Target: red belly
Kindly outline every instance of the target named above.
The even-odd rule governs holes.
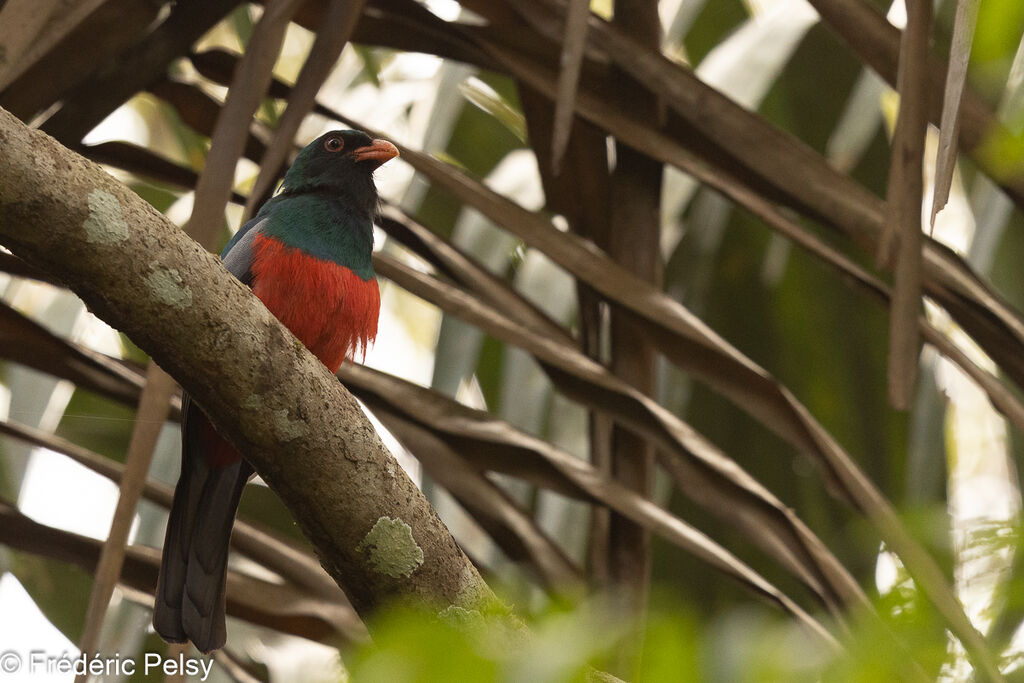
[[[346,267],[311,256],[297,249],[287,246],[275,239],[256,235],[253,246],[253,291],[279,320],[334,373],[346,358],[365,351],[376,335],[380,301],[378,285],[376,279],[364,280]]]

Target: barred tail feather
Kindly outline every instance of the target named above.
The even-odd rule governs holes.
[[[225,612],[226,608],[226,576],[230,537],[239,502],[246,482],[254,470],[243,460],[227,467],[211,469],[203,487],[188,553],[181,617],[184,631],[200,651],[209,652],[223,646],[226,640]]]
[[[182,473],[177,484],[166,532],[162,562],[154,607],[153,624],[158,634],[168,642],[184,642],[190,639],[201,652],[210,652],[225,644],[226,574],[230,535],[242,491],[253,471],[250,465],[238,457],[229,457],[235,451],[213,430],[205,416],[188,400],[184,406]]]
[[[154,603],[153,624],[156,631],[165,641],[177,643],[185,642],[187,637],[182,624],[181,610],[187,567],[187,560],[195,511],[198,506],[198,496],[203,487],[206,475],[197,468],[188,467],[188,460],[183,459],[183,469],[176,486],[166,530],[160,570]]]

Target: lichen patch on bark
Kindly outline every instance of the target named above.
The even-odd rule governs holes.
[[[283,408],[271,410],[271,423],[275,436],[283,442],[292,440],[303,436],[306,432],[306,424],[301,420],[295,420],[291,418],[288,409]],[[260,394],[250,394],[242,405],[249,410],[260,411],[264,406],[264,402]]]
[[[484,582],[475,567],[468,564],[462,570],[459,579],[458,592],[455,600],[458,605],[480,608],[493,609],[496,604],[496,599]]]
[[[306,431],[305,423],[300,420],[292,420],[287,409],[277,409],[272,411],[273,428],[276,435],[283,441],[289,441],[300,437],[304,435]]]
[[[86,234],[86,239],[89,243],[110,245],[114,245],[129,239],[129,228],[123,217],[121,204],[115,196],[98,188],[91,191],[88,197],[89,214],[82,226]]]
[[[458,630],[465,632],[478,632],[483,630],[486,625],[486,621],[483,615],[477,610],[470,610],[454,605],[450,605],[438,613],[438,617],[441,621]]]
[[[411,526],[400,519],[394,519],[387,517],[380,517],[358,546],[357,550],[366,554],[370,565],[375,571],[396,578],[410,576],[424,562],[424,553],[413,537]]]
[[[146,278],[146,283],[158,300],[167,305],[177,308],[186,308],[192,305],[192,292],[184,283],[177,269],[165,267],[154,261],[149,267],[153,270]]]

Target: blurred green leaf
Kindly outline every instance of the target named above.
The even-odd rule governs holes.
[[[468,79],[461,84],[460,90],[467,100],[500,122],[522,142],[526,142],[526,129],[525,120],[521,112],[514,108],[497,93],[481,81],[477,79]]]
[[[364,683],[443,682],[454,681],[479,682],[499,680],[497,663],[480,652],[478,644],[472,636],[437,619],[424,618],[421,614],[394,611],[375,618],[376,633],[373,646],[343,654],[343,660],[352,680]]]
[[[246,488],[239,506],[239,515],[279,533],[286,538],[293,539],[300,542],[303,547],[309,546],[309,542],[298,527],[291,513],[276,494],[265,486],[254,485],[250,483]]]
[[[651,602],[656,606],[647,620],[643,636],[643,655],[641,659],[639,670],[633,680],[640,681],[677,681],[681,683],[699,683],[706,680],[703,671],[706,665],[703,639],[698,623],[686,609],[674,599],[666,595],[659,595],[656,590]]]
[[[1012,59],[1020,41],[1021,33],[1024,28],[1024,5],[1016,0],[987,0],[979,3],[979,11],[971,57],[973,62]]]
[[[502,374],[501,370],[507,353],[505,345],[486,335],[482,341],[475,374],[486,404],[490,410],[500,413],[503,404],[501,400]]]
[[[997,180],[1004,180],[1021,175],[1024,171],[1024,136],[1015,134],[1004,128],[999,128],[990,132],[979,147],[978,153],[991,170]]]
[[[364,65],[363,70],[357,83],[364,79],[375,86],[380,88],[381,84],[379,73],[386,61],[394,52],[360,45],[351,45],[352,48],[362,61]]]
[[[683,40],[691,64],[698,64],[721,41],[748,17],[748,11],[745,3],[740,0],[714,0],[706,3]]]
[[[120,462],[124,462],[134,423],[135,413],[134,409],[82,390],[75,390],[56,430],[57,435],[95,452]]]
[[[92,579],[88,573],[74,565],[12,550],[10,569],[48,620],[72,642],[78,642],[84,628],[86,609],[91,591]]]
[[[138,182],[130,185],[133,191],[145,200],[157,210],[162,213],[166,212],[175,201],[179,198],[179,194],[166,187],[151,183]]]
[[[252,9],[250,5],[246,4],[240,4],[230,15],[230,21],[241,45],[247,45],[251,37],[255,23],[252,14]]]

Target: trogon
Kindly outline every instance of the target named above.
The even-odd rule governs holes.
[[[274,315],[334,373],[345,359],[363,350],[376,336],[380,297],[372,266],[373,220],[379,200],[372,172],[399,153],[393,144],[354,130],[328,132],[303,148],[288,171],[278,192],[236,233],[221,254],[226,269],[249,287]],[[226,574],[230,534],[243,488],[255,470],[215,429],[199,407],[186,396],[182,408],[182,465],[168,521],[153,614],[154,629],[168,642],[191,642],[204,653],[225,645]]]

